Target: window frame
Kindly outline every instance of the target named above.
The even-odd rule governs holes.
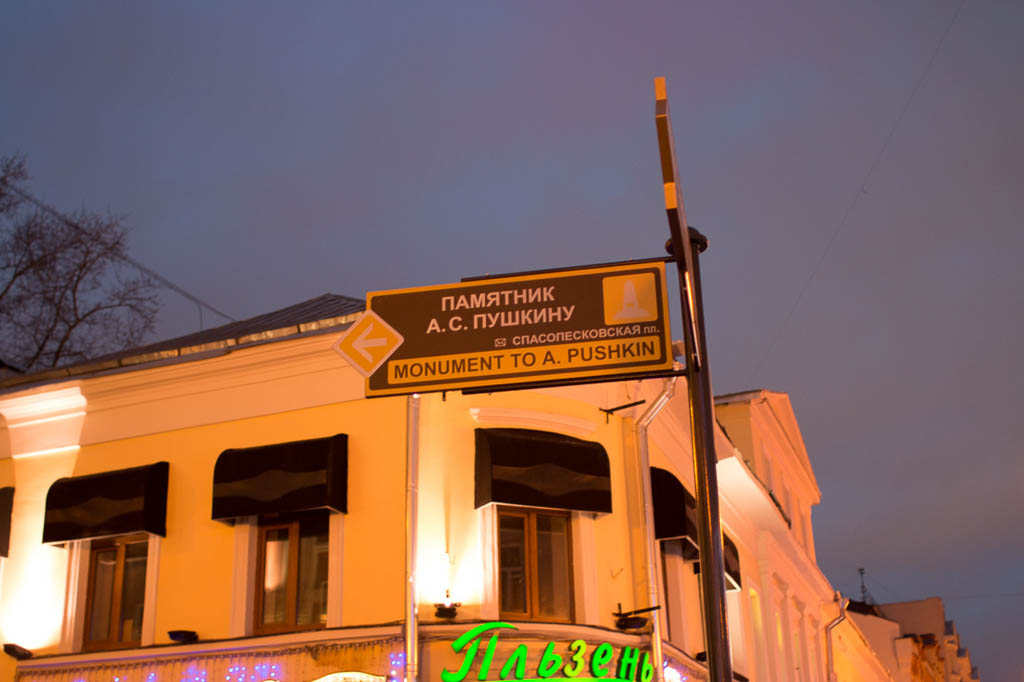
[[[256,556],[253,579],[252,630],[253,635],[276,634],[324,629],[329,626],[331,618],[331,567],[332,563],[331,516],[326,509],[317,511],[276,516],[259,516],[255,528]],[[328,547],[328,594],[326,603],[327,615],[324,623],[298,624],[299,554],[302,522],[315,520],[322,514]],[[288,529],[288,565],[286,593],[286,622],[279,624],[263,624],[263,589],[266,565],[267,533],[283,528]]]
[[[577,607],[576,602],[576,576],[573,545],[573,515],[571,511],[554,509],[498,506],[496,510],[496,539],[497,605],[500,618],[505,619],[560,623],[575,623]],[[539,615],[539,601],[537,551],[537,516],[551,516],[565,519],[566,523],[567,572],[569,580],[569,619],[561,619]],[[523,518],[525,531],[525,551],[524,562],[526,569],[525,584],[527,607],[527,612],[509,611],[502,608],[501,551],[501,520],[504,516]]]
[[[669,549],[680,545],[681,541],[676,538],[657,540],[659,552],[660,574],[659,596],[663,605],[661,622],[664,631],[661,635],[663,639],[683,650],[682,636],[685,629],[683,622],[684,609],[681,583],[683,568],[675,566],[677,562],[682,563],[682,547],[679,548],[678,560]]]
[[[664,639],[677,648],[694,657],[698,652],[706,650],[703,628],[699,576],[692,571],[697,559],[687,557],[683,538],[667,538],[658,541],[659,586],[665,632]],[[677,553],[670,552],[671,547],[679,548]]]
[[[95,651],[123,649],[140,647],[146,635],[142,632],[146,629],[146,608],[149,595],[150,558],[149,537],[146,533],[135,533],[90,540],[85,588],[86,594],[82,635],[81,651]],[[146,576],[144,582],[143,605],[143,616],[140,625],[140,638],[136,640],[120,640],[111,634],[122,625],[121,605],[124,584],[125,557],[128,544],[146,544]],[[96,564],[102,551],[115,549],[115,570],[109,608],[108,638],[101,640],[91,640],[89,636],[93,610],[96,606],[95,584]]]

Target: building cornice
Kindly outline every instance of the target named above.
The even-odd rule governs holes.
[[[20,422],[61,417],[66,414],[79,418],[74,444],[83,446],[167,431],[363,399],[363,379],[330,348],[336,339],[334,334],[313,334],[274,342],[221,349],[191,356],[188,361],[166,362],[15,391],[0,395],[0,413],[6,414],[14,456],[29,446],[19,441]],[[73,444],[44,439],[30,446],[33,451]],[[81,397],[73,406],[67,399],[73,394]]]

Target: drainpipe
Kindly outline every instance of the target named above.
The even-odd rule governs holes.
[[[838,590],[834,595],[834,601],[839,605],[839,614],[837,618],[829,623],[825,628],[826,638],[826,648],[827,668],[828,678],[829,682],[834,682],[836,679],[834,668],[834,660],[832,636],[832,630],[846,619],[846,607],[850,598],[843,598]]]
[[[406,521],[406,572],[405,659],[405,682],[417,682],[419,669],[418,628],[418,609],[416,583],[418,497],[418,465],[420,394],[412,394],[407,399],[407,418]]]
[[[661,411],[673,394],[678,377],[674,376],[666,380],[661,393],[637,421],[635,431],[643,513],[641,518],[645,565],[647,570],[648,598],[648,607],[659,604],[656,568],[656,553],[654,533],[652,498],[648,444],[648,426]],[[650,611],[652,628],[651,645],[651,656],[657,682],[664,682],[661,625],[661,609]]]

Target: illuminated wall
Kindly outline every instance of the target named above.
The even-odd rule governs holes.
[[[586,553],[575,562],[576,622],[612,627],[618,604],[635,604],[634,555],[625,540],[632,533],[626,509],[627,493],[624,473],[622,421],[605,419],[592,402],[539,392],[507,392],[495,394],[464,395],[457,393],[424,395],[421,399],[420,465],[419,477],[418,588],[420,617],[431,621],[435,603],[443,602],[448,589],[451,601],[461,603],[460,618],[497,618],[492,569],[488,573],[486,552],[490,551],[486,525],[494,522],[492,510],[474,508],[475,429],[503,427],[545,430],[602,443],[611,463],[613,510],[611,514],[574,513],[574,551]],[[578,389],[576,396],[587,397],[587,389]]]
[[[407,398],[362,399],[362,381],[328,348],[335,337],[329,334],[298,341],[275,342],[218,356],[29,389],[0,401],[7,428],[0,428],[0,474],[16,486],[10,559],[5,562],[0,590],[0,636],[41,654],[76,653],[68,631],[69,618],[84,611],[84,596],[79,594],[74,613],[65,613],[66,596],[77,577],[67,549],[41,545],[45,495],[60,476],[92,474],[161,461],[169,462],[166,537],[157,543],[154,595],[154,644],[170,644],[167,630],[195,630],[202,641],[231,640],[217,647],[171,655],[167,649],[136,649],[120,658],[115,653],[81,655],[47,673],[43,658],[23,666],[22,682],[306,682],[358,661],[362,671],[389,678],[402,647],[399,623],[404,617],[405,565]],[[421,396],[417,584],[420,621],[449,633],[459,629],[434,618],[434,603],[459,602],[459,621],[497,619],[495,509],[474,507],[475,428],[517,428],[550,431],[603,444],[611,466],[612,513],[573,513],[575,624],[615,629],[614,611],[648,607],[634,439],[635,421],[665,384],[655,380],[534,391]],[[340,607],[334,624],[380,629],[365,661],[350,648],[332,659],[327,640],[343,637],[347,629],[319,633],[323,642],[254,653],[265,639],[244,637],[239,618],[240,541],[244,529],[210,520],[214,465],[223,450],[337,435],[348,434],[348,512],[331,523],[340,534]],[[792,541],[768,493],[752,470],[733,467],[745,488],[722,489],[722,522],[738,546],[745,592],[730,599],[740,669],[755,682],[784,678],[813,651],[795,632],[781,605],[797,596],[810,615],[833,593],[808,554]],[[693,490],[685,389],[683,385],[651,427],[651,465],[668,468]],[[702,678],[695,656],[702,645],[697,595],[686,598],[688,640],[665,647],[673,661],[665,669],[670,682]],[[864,651],[838,651],[838,665],[864,677]],[[738,460],[740,452],[719,433],[719,460]],[[599,409],[639,401],[646,404],[608,416]],[[7,658],[0,667],[0,682],[11,682],[14,672]],[[297,651],[316,646],[320,659]],[[833,616],[821,613],[816,629]],[[761,518],[772,520],[781,530],[772,530]]]
[[[13,502],[9,557],[5,560],[0,593],[0,634],[5,642],[13,642],[30,649],[44,649],[57,646],[61,640],[64,621],[65,594],[68,554],[66,549],[41,545],[45,498],[51,484],[57,479],[71,474],[78,453],[86,402],[78,386],[68,386],[52,390],[37,390],[13,397],[0,398],[0,410],[5,428],[0,430],[1,450],[8,458],[4,468],[10,472],[15,491]]]
[[[344,520],[344,585],[359,586],[343,590],[342,624],[381,623],[402,618],[401,587],[404,583],[404,466],[404,400],[386,399],[370,403],[363,401],[331,405],[115,441],[82,448],[74,474],[81,475],[164,460],[170,462],[167,515],[167,537],[161,544],[157,604],[157,642],[166,642],[168,629],[195,629],[204,639],[230,637],[231,588],[235,560],[233,526],[211,520],[214,463],[226,448],[240,448],[347,433],[349,445],[348,511]]]
[[[13,642],[32,650],[54,647],[60,643],[64,618],[64,603],[68,556],[67,549],[41,545],[46,493],[57,478],[72,474],[75,454],[62,453],[15,460],[16,491],[12,513],[12,526],[9,558],[6,562],[3,578],[3,599],[0,608],[0,628],[4,642]]]

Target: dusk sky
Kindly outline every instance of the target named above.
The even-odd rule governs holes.
[[[332,291],[362,298],[367,291],[451,282],[467,276],[660,256],[667,235],[655,130],[653,77],[666,76],[687,217],[711,239],[702,260],[711,370],[716,394],[761,387],[790,393],[823,495],[814,517],[819,564],[838,590],[859,597],[858,567],[866,567],[868,590],[880,602],[941,596],[984,680],[1024,681],[1024,456],[1020,444],[1024,320],[1024,4],[1018,0],[908,0],[628,3],[615,2],[397,3],[343,2],[0,2],[0,155],[25,154],[34,193],[62,210],[106,210],[126,216],[132,256],[238,320]],[[197,308],[167,290],[156,340],[199,329]],[[206,327],[224,322],[206,311]]]

